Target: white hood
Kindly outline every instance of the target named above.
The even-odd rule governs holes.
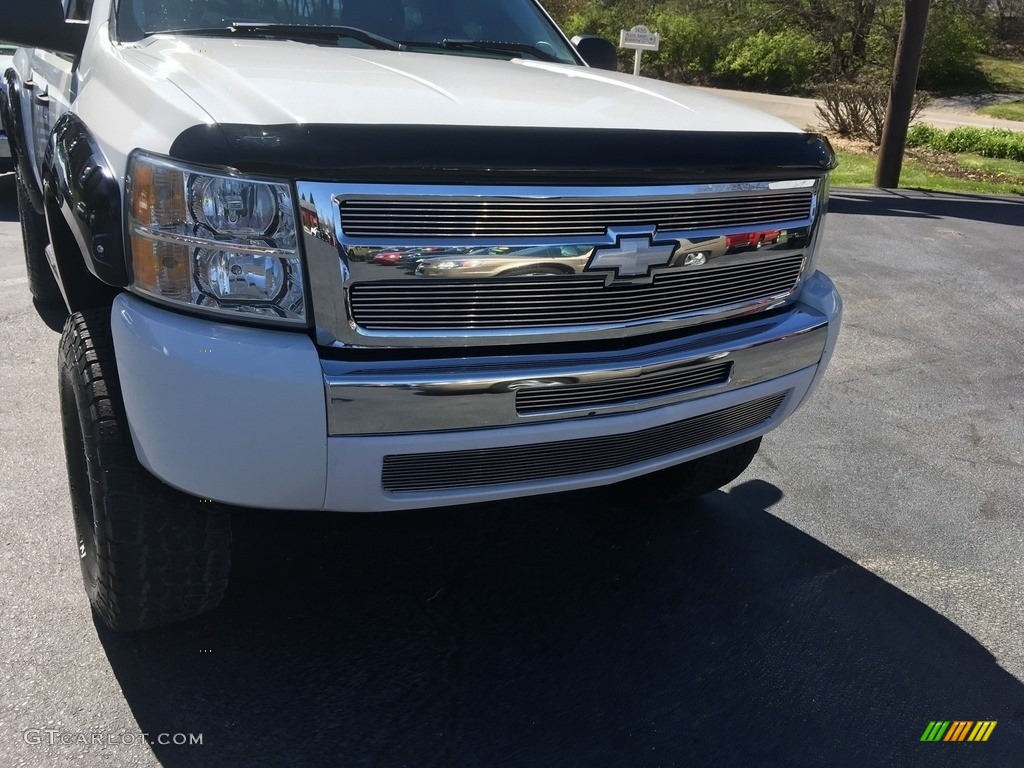
[[[312,123],[407,124],[525,126],[679,130],[791,132],[797,130],[789,124],[746,107],[692,89],[654,80],[575,66],[446,54],[408,53],[333,47],[285,41],[158,37],[122,52],[125,59],[176,85],[216,122],[257,124]]]

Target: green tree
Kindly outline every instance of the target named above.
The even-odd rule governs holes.
[[[794,29],[787,29],[777,32],[757,31],[754,35],[737,41],[730,46],[724,58],[719,61],[716,70],[720,74],[733,76],[749,84],[774,90],[790,90],[806,86],[818,70],[823,57],[821,48],[811,34]]]

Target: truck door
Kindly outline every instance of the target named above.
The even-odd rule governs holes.
[[[25,112],[32,115],[29,141],[30,159],[37,183],[41,186],[41,175],[42,165],[50,135],[58,119],[69,110],[77,77],[74,59],[69,54],[57,53],[35,48],[31,53],[29,62],[30,70],[26,83],[25,98],[30,99],[30,104],[24,104]],[[63,0],[65,18],[84,21],[88,20],[94,0]]]

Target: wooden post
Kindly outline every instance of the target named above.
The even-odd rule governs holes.
[[[922,54],[930,0],[904,0],[904,11],[894,66],[892,85],[887,108],[875,177],[875,186],[882,188],[894,188],[898,187]]]

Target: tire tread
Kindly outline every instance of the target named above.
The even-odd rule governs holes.
[[[98,579],[93,590],[86,584],[94,610],[110,628],[123,631],[141,629],[179,621],[214,609],[221,601],[227,586],[230,563],[230,513],[219,504],[205,504],[160,482],[141,466],[134,451],[121,398],[109,320],[109,309],[94,309],[69,316],[61,339],[60,356],[62,376],[70,376],[78,408],[92,491],[91,500],[96,529],[96,559]]]

